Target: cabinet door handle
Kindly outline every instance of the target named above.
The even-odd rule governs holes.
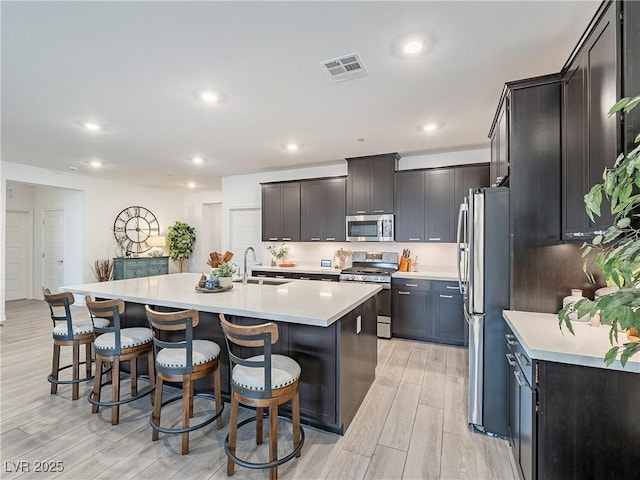
[[[256,276],[263,278],[267,278],[267,275],[265,274],[260,274]]]
[[[403,295],[410,295],[411,293],[412,292],[402,291],[398,291],[398,294]]]
[[[459,290],[459,287],[457,286],[446,286],[446,289],[453,290]]]
[[[528,382],[523,378],[521,372],[518,370],[514,370],[514,375],[519,386],[525,388],[525,387],[529,388]]]
[[[310,277],[299,277],[300,280],[310,280]]]
[[[384,213],[384,210],[374,210],[373,213]]]
[[[428,240],[431,241],[439,241],[442,239],[439,237],[429,237]]]
[[[410,238],[407,240],[412,241],[420,241],[421,239],[422,238],[418,238],[412,237],[414,238]]]
[[[327,237],[326,240],[329,241],[335,241],[335,237]]]
[[[507,363],[508,361],[509,365],[514,366],[516,365],[516,362],[514,357],[513,354],[509,353],[507,355],[506,353]]]
[[[289,237],[283,237],[283,241],[291,241],[291,238]]]
[[[311,241],[320,241],[320,238],[318,237],[313,237],[312,236]]]
[[[417,286],[419,285],[415,284],[406,283],[405,286],[410,287],[419,287]]]
[[[269,237],[269,240],[272,241],[276,241],[279,239],[276,237]]]
[[[531,365],[530,361],[520,352],[515,352],[515,357],[519,365],[527,367]]]
[[[508,344],[511,345],[518,345],[518,343],[515,336],[511,334],[505,334],[506,339]]]
[[[440,294],[439,297],[442,298],[452,299],[453,297],[453,295],[446,295]]]
[[[354,213],[359,214],[364,214],[367,212],[363,210],[359,210]]]
[[[282,275],[276,275],[275,278],[282,279],[283,279],[286,277]]]
[[[334,281],[333,280],[329,278],[322,278],[321,281],[330,282]]]

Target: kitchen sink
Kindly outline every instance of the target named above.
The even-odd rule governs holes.
[[[287,279],[263,278],[251,277],[247,279],[247,284],[251,284],[268,285],[277,286],[292,282],[291,281],[293,280]],[[242,279],[237,279],[232,282],[237,283],[242,283]]]

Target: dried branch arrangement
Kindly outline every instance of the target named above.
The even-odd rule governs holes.
[[[94,267],[90,267],[96,278],[99,282],[103,282],[111,280],[114,266],[112,260],[108,259],[99,259],[94,261]]]

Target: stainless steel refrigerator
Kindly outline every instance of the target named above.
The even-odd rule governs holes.
[[[464,313],[469,329],[469,385],[468,422],[480,431],[507,437],[508,399],[508,371],[506,359],[505,323],[501,312],[509,307],[509,189],[504,187],[493,188],[471,189],[460,209],[458,221],[458,273],[461,292],[464,296]]]

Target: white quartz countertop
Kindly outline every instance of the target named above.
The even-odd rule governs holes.
[[[593,327],[583,322],[572,322],[575,337],[565,328],[559,329],[557,315],[551,314],[504,310],[503,315],[515,335],[528,355],[533,359],[601,368],[605,368],[640,373],[640,358],[636,355],[629,360],[624,368],[618,360],[607,368],[604,362],[604,356],[611,347],[608,336],[610,330],[609,326]],[[625,333],[620,333],[618,338],[621,344],[627,341]]]
[[[320,274],[339,275],[342,270],[328,267],[313,266],[307,265],[297,265],[294,267],[262,266],[253,266],[251,269],[252,272],[256,270],[274,272],[281,273],[279,272],[297,273]]]
[[[105,298],[119,298],[131,302],[179,308],[192,308],[202,311],[243,316],[323,327],[327,327],[381,290],[381,286],[367,284],[295,280],[279,285],[266,285],[234,283],[231,290],[218,293],[199,293],[195,289],[200,277],[200,273],[178,273],[173,274],[61,287],[59,290]]]
[[[422,279],[431,280],[454,281],[458,281],[457,271],[455,268],[443,267],[438,267],[420,266],[420,271],[416,272],[404,272],[398,271],[393,274],[392,277],[397,278]]]

